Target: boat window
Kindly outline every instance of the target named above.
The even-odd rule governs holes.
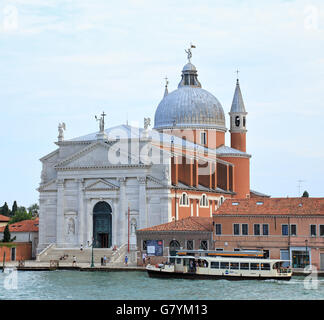
[[[220,264],[220,268],[223,269],[228,269],[229,267],[229,262],[221,262]]]
[[[259,263],[251,263],[251,270],[259,270],[260,268],[260,267]]]
[[[181,264],[181,259],[179,258],[177,258],[176,261],[177,264]]]
[[[270,264],[268,263],[262,263],[261,266],[261,270],[270,270]]]
[[[211,268],[214,268],[219,269],[219,262],[211,262]]]
[[[239,269],[239,263],[230,263],[230,269],[236,270]]]
[[[249,263],[240,263],[240,269],[243,270],[249,270]]]
[[[202,264],[202,267],[208,268],[208,263],[205,259]]]

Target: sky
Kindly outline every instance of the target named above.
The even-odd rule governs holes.
[[[202,87],[212,93],[221,103],[227,117],[226,124],[229,129],[229,112],[235,88],[236,76],[235,70],[239,69],[240,84],[247,113],[247,151],[251,156],[251,189],[277,197],[295,197],[305,190],[313,197],[323,197],[324,157],[324,4],[322,0],[305,1],[217,0],[165,0],[161,1],[131,0],[116,1],[112,0],[2,0],[0,4],[0,148],[0,206],[6,201],[10,207],[14,200],[24,207],[37,202],[41,168],[40,158],[56,149],[58,123],[66,122],[65,140],[97,131],[99,126],[93,117],[104,110],[107,114],[106,127],[129,123],[143,124],[143,117],[154,119],[155,111],[163,96],[166,75],[169,80],[169,92],[175,90],[180,80],[182,67],[187,62],[185,50],[192,43],[196,46],[191,60],[197,69]],[[230,138],[227,132],[226,145],[230,145]]]

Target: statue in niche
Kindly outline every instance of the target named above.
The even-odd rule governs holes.
[[[67,234],[70,235],[74,235],[75,233],[75,222],[73,218],[69,218],[68,223],[68,230]]]
[[[135,234],[137,227],[137,223],[135,219],[132,219],[131,224],[131,234]]]

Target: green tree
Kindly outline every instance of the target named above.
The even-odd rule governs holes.
[[[34,217],[38,216],[39,206],[37,203],[36,203],[32,204],[32,205],[28,207],[28,212],[32,214],[33,218]]]
[[[12,216],[9,222],[9,224],[11,224],[25,220],[29,220],[33,218],[33,216],[31,212],[27,213],[27,211],[25,207],[21,206],[22,207],[18,207],[14,216]]]
[[[6,201],[2,207],[0,207],[0,214],[7,216],[11,215],[10,214],[10,211],[8,206]]]
[[[17,237],[11,238],[10,230],[9,229],[9,225],[7,224],[4,230],[3,237],[2,243],[3,242],[11,242],[15,240],[16,238]]]
[[[12,207],[11,216],[14,216],[16,213],[18,209],[17,203],[15,200]]]
[[[309,197],[309,193],[305,190],[302,196],[303,197],[307,197],[308,198]]]

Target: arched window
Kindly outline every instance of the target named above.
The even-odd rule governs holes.
[[[189,206],[189,199],[187,194],[186,193],[182,193],[180,200],[180,206]]]
[[[201,197],[200,202],[200,207],[207,207],[209,206],[208,199],[206,195],[207,194],[203,194]]]
[[[246,127],[246,117],[243,117],[243,127]]]
[[[223,204],[224,200],[225,200],[223,196],[221,196],[219,202],[219,206],[221,206]]]
[[[240,125],[240,118],[241,117],[237,116],[235,118],[235,124],[238,128]]]

